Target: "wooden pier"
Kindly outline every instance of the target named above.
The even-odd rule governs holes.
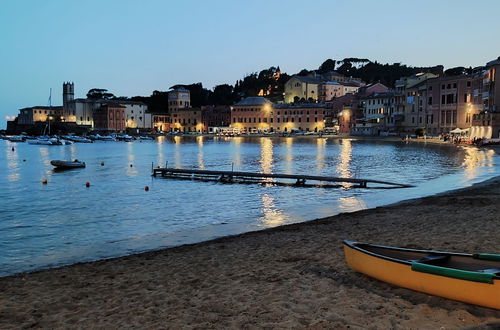
[[[232,171],[206,170],[192,169],[161,168],[153,168],[153,177],[159,176],[164,178],[206,181],[215,181],[225,183],[252,183],[282,185],[307,186],[336,187],[344,186],[347,184],[351,184],[353,188],[367,188],[369,183],[371,188],[406,188],[415,187],[411,185],[377,180],[323,176],[267,173],[263,173]],[[371,184],[376,185],[372,187]]]

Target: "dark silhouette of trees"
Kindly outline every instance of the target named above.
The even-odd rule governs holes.
[[[109,93],[107,89],[92,88],[94,89],[90,89],[86,95],[88,99],[110,99],[114,97],[115,96],[111,93]]]
[[[458,67],[450,68],[444,71],[444,75],[447,76],[456,76],[468,74],[472,74],[473,72],[473,71],[472,67],[467,68],[460,66]]]
[[[322,74],[335,70],[336,62],[337,61],[330,59],[325,60],[320,66],[317,71],[317,73]]]

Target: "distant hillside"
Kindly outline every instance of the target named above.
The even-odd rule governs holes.
[[[196,83],[185,85],[175,85],[170,88],[183,87],[191,91],[191,105],[196,108],[205,105],[231,105],[244,97],[261,95],[274,102],[283,101],[284,86],[293,74],[281,72],[279,66],[252,73],[235,82],[234,86],[229,84],[224,84],[216,86],[211,90],[203,87],[202,83]],[[444,67],[440,65],[429,67],[414,67],[399,63],[383,64],[368,59],[356,58],[346,58],[340,61],[328,59],[321,64],[318,69],[309,70],[305,68],[296,74],[304,76],[315,72],[321,74],[330,71],[336,71],[344,75],[359,78],[367,83],[379,82],[391,88],[397,79],[421,72],[429,72],[442,76]],[[168,108],[167,92],[154,91],[150,97],[133,97],[133,99],[145,102],[153,112],[165,112]],[[447,69],[446,74],[468,71],[462,67]]]

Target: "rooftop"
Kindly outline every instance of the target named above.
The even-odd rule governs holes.
[[[267,98],[257,96],[258,97],[247,97],[234,104],[236,106],[259,106],[267,104],[271,104],[273,103],[266,99]]]

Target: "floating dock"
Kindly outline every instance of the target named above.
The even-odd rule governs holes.
[[[164,178],[177,179],[207,181],[215,181],[223,183],[250,183],[279,185],[308,186],[331,187],[345,187],[347,183],[353,188],[368,188],[369,183],[371,188],[382,188],[389,189],[414,187],[413,185],[403,184],[377,180],[323,176],[302,175],[288,174],[266,173],[247,172],[191,169],[163,168],[153,168],[153,177],[159,176]]]

